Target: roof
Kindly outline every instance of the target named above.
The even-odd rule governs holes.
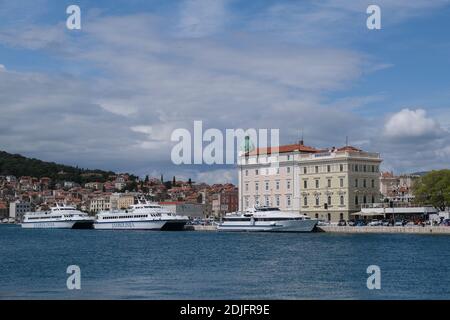
[[[248,155],[271,154],[273,149],[274,153],[278,152],[279,153],[298,152],[309,153],[316,153],[321,151],[313,147],[307,146],[300,142],[300,143],[281,146],[278,147],[259,148],[248,153]]]
[[[338,148],[337,151],[340,152],[348,151],[361,152],[362,150],[352,146],[343,146],[345,147]]]

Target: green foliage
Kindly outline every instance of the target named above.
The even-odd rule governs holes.
[[[450,172],[449,168],[444,170],[432,171],[423,176],[414,183],[413,190],[415,197],[415,203],[423,205],[431,205],[436,208],[443,211],[445,208],[450,206]]]
[[[17,177],[24,176],[28,176],[40,178],[47,177],[51,178],[53,182],[58,181],[72,181],[81,184],[92,182],[106,182],[109,175],[113,175],[116,173],[110,171],[94,170],[80,169],[77,167],[62,165],[51,162],[47,162],[31,158],[27,158],[17,154],[10,154],[0,150],[0,175],[13,175]]]

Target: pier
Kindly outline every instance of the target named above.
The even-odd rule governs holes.
[[[444,226],[383,226],[363,226],[359,227],[349,226],[317,226],[317,232],[340,233],[381,233],[414,234],[446,234],[450,235],[450,227]]]

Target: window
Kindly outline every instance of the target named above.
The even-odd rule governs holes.
[[[307,189],[308,187],[307,180],[304,180],[304,189]]]
[[[358,172],[359,170],[359,166],[357,165],[355,165],[355,171]]]
[[[278,196],[276,196],[276,206],[279,207],[280,205],[280,197]]]
[[[287,202],[286,202],[288,207],[292,206],[291,205],[291,197],[289,194],[287,197]]]
[[[245,186],[245,191],[248,191],[248,183],[246,183]]]
[[[344,218],[344,217],[343,213],[340,213],[340,220],[343,220]]]
[[[374,188],[375,188],[375,181],[373,178],[371,181],[371,187]]]
[[[276,181],[276,190],[279,190],[280,184],[280,182],[278,181]]]
[[[358,196],[355,196],[355,205],[358,205],[359,203],[359,201]]]
[[[255,175],[258,175],[259,174],[259,170],[257,169],[255,169]]]
[[[268,191],[269,189],[269,183],[267,180],[265,183],[265,190]]]
[[[307,167],[304,167],[303,170],[304,174],[307,174]]]
[[[344,187],[344,179],[342,178],[340,178],[340,186],[341,188]]]
[[[328,188],[331,188],[331,179],[328,179],[327,182]]]
[[[315,166],[315,173],[319,173],[319,166]]]
[[[363,181],[363,187],[366,188],[367,187],[367,183],[365,178]]]
[[[259,206],[259,198],[257,197],[255,197],[255,205],[258,206]]]
[[[363,198],[363,203],[366,204],[367,202],[367,198],[365,194]]]
[[[265,205],[268,206],[270,205],[269,198],[267,195],[265,198]]]
[[[320,218],[319,217],[318,213],[316,213],[315,216],[316,219]]]
[[[287,155],[287,159],[289,162],[290,159],[290,155]]]
[[[259,183],[257,182],[255,182],[255,191],[258,191],[259,189]]]
[[[329,165],[327,165],[327,172],[331,172],[331,166]]]
[[[245,170],[245,176],[248,176],[248,170]]]
[[[288,174],[289,172],[290,174],[290,169],[292,168],[288,167],[286,169]]]
[[[358,179],[355,179],[355,186],[357,189],[358,185]]]
[[[315,202],[316,206],[319,206],[319,197],[316,197]]]
[[[328,196],[327,200],[327,204],[330,205],[331,205],[332,198],[330,197],[332,196]]]
[[[375,203],[375,198],[373,194],[372,197],[372,201],[370,202]]]
[[[280,173],[280,169],[278,167],[276,170],[276,174],[279,174]]]
[[[289,190],[291,185],[291,181],[289,180],[287,180],[287,189]]]
[[[316,188],[319,188],[319,180],[315,180]]]
[[[308,204],[307,197],[304,197],[304,206],[307,206]]]
[[[366,172],[367,171],[367,167],[365,164],[363,167],[363,171]]]
[[[340,164],[340,172],[343,172],[344,171],[344,167],[343,164]]]
[[[344,196],[340,196],[340,205],[344,205]]]

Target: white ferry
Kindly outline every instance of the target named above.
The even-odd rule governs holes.
[[[248,209],[244,212],[227,213],[217,228],[220,231],[254,231],[277,232],[311,232],[319,221],[316,219],[312,219],[305,215],[294,213],[281,211],[275,207],[262,206]]]
[[[55,207],[51,207],[49,211],[33,212],[26,213],[21,224],[22,228],[51,228],[74,229],[89,229],[93,227],[94,219],[87,214],[76,209],[75,207],[63,205],[58,205]]]
[[[107,211],[97,214],[94,226],[95,229],[124,229],[147,230],[168,230],[170,231],[183,230],[185,225],[189,220],[188,216],[177,215],[163,208],[159,205],[145,201],[131,206],[127,210],[111,211]]]

